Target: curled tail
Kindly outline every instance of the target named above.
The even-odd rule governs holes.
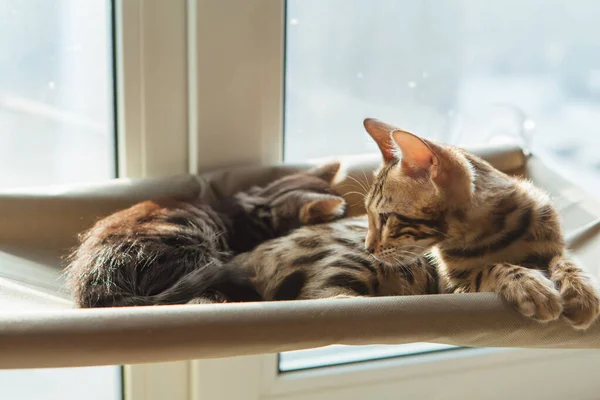
[[[167,305],[184,304],[194,299],[201,298],[213,298],[217,296],[228,302],[244,302],[261,301],[262,298],[247,275],[231,264],[219,265],[209,264],[186,274],[172,285],[158,294],[145,296],[141,295],[127,296],[122,296],[113,299],[111,306],[116,307],[153,305]]]

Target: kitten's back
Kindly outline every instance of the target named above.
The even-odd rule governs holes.
[[[435,268],[424,256],[410,265],[387,266],[380,263],[365,250],[364,244],[368,223],[365,215],[331,223],[297,229],[286,236],[268,241],[251,252],[238,255],[231,261],[239,268],[247,274],[264,300],[289,300],[326,298],[340,296],[385,296],[438,293],[439,289]]]
[[[74,301],[82,307],[103,307],[110,306],[126,297],[155,295],[173,285],[181,275],[191,272],[197,265],[218,262],[220,257],[229,250],[222,234],[226,229],[224,222],[209,206],[169,200],[142,202],[102,219],[80,237],[81,244],[71,256],[68,270]]]
[[[282,177],[263,187],[255,187],[220,200],[212,206],[205,204],[168,200],[143,202],[104,218],[80,236],[80,246],[71,254],[67,271],[74,300],[81,307],[103,307],[107,306],[184,303],[199,293],[222,290],[231,292],[226,284],[229,276],[218,269],[236,252],[250,250],[263,241],[282,235],[303,224],[312,224],[340,218],[345,213],[345,202],[331,187],[341,164],[334,162],[307,171]],[[190,287],[191,282],[197,282],[197,288]]]

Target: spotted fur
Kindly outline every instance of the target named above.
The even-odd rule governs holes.
[[[369,254],[363,246],[368,227],[367,217],[363,216],[316,225],[301,227],[284,236],[266,241],[251,251],[239,254],[219,269],[218,285],[241,287],[241,291],[217,297],[205,289],[207,274],[200,274],[195,271],[185,276],[170,288],[157,296],[151,298],[152,304],[164,304],[163,297],[189,299],[189,304],[241,301],[277,301],[319,299],[337,297],[384,296],[428,294],[439,293],[441,288],[435,264],[425,255],[410,263],[390,265],[380,262]]]
[[[439,292],[436,268],[425,255],[409,265],[401,264],[390,265],[379,262],[366,251],[363,245],[368,227],[367,217],[361,216],[325,224],[299,228],[286,236],[274,239],[260,245],[253,251],[241,254],[231,260],[234,266],[245,273],[264,300],[282,300],[313,299],[335,297],[412,295]]]
[[[558,216],[547,195],[526,180],[504,174],[483,160],[460,149],[423,139],[377,120],[367,119],[364,126],[380,147],[384,161],[366,198],[369,226],[365,247],[385,264],[413,261],[429,250],[433,252],[446,292],[496,292],[524,315],[540,321],[551,321],[563,316],[576,328],[585,329],[595,321],[600,311],[600,295],[596,282],[567,256]]]
[[[67,269],[68,279],[75,302],[79,307],[99,307],[133,305],[185,303],[191,299],[176,288],[181,279],[190,279],[200,284],[194,289],[200,293],[207,293],[215,299],[224,297],[234,301],[256,298],[254,289],[239,275],[228,276],[229,270],[220,267],[236,254],[250,250],[263,241],[284,235],[298,226],[322,223],[342,217],[345,211],[345,201],[334,192],[331,185],[339,168],[339,163],[331,163],[309,171],[284,177],[264,187],[256,187],[211,205],[201,203],[172,200],[146,201],[103,218],[80,236],[80,244],[70,257]]]

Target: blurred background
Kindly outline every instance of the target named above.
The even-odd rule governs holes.
[[[10,187],[67,183],[111,178],[115,176],[115,144],[113,84],[113,46],[111,2],[106,0],[0,0],[0,187]]]
[[[287,5],[285,136],[285,159],[292,161],[329,156],[334,148],[338,154],[357,154],[376,150],[362,129],[362,119],[367,116],[383,119],[415,133],[457,144],[472,144],[513,140],[553,157],[570,173],[583,173],[587,178],[600,179],[600,161],[600,2],[592,0],[516,0],[494,1],[464,0],[288,0]]]

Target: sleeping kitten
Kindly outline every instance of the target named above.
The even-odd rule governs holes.
[[[223,280],[219,267],[235,254],[250,250],[263,241],[280,236],[301,225],[322,223],[342,217],[345,211],[345,201],[334,192],[331,185],[340,167],[340,163],[331,163],[306,172],[286,176],[264,187],[256,187],[212,205],[172,200],[142,202],[104,218],[80,236],[80,245],[70,257],[67,272],[75,303],[80,307],[101,307],[146,304],[145,297],[157,295],[164,292],[183,277],[193,271],[203,276],[202,284],[213,291],[226,293],[232,300],[253,298],[255,291],[235,276],[228,280]],[[184,301],[163,296],[164,303],[171,304]],[[224,282],[222,286],[214,286],[212,282]]]
[[[556,320],[562,314],[575,328],[584,329],[592,324],[600,312],[600,295],[594,279],[566,257],[564,242],[557,213],[544,193],[525,180],[508,176],[481,159],[458,148],[426,140],[375,119],[365,119],[365,128],[378,145],[383,156],[383,163],[374,180],[365,202],[369,220],[369,229],[365,244],[369,252],[384,263],[392,265],[400,261],[409,263],[432,248],[435,252],[440,273],[447,282],[447,290],[451,292],[496,292],[524,315],[540,321]],[[401,160],[395,155],[396,148],[401,152]]]
[[[320,299],[335,297],[384,296],[426,294],[439,293],[438,275],[435,266],[424,256],[411,260],[410,264],[385,264],[378,261],[365,250],[364,242],[368,227],[366,215],[328,223],[298,228],[285,236],[269,240],[258,246],[254,250],[240,254],[218,269],[195,271],[185,276],[177,283],[159,295],[136,300],[137,303],[156,304],[166,304],[165,299],[176,299],[180,302],[192,299],[190,303],[203,303],[245,301],[266,301]],[[244,296],[231,297],[231,291],[221,290],[234,286],[244,288]]]
[[[412,260],[410,264],[384,264],[378,261],[366,251],[363,244],[367,232],[368,222],[366,216],[361,216],[316,226],[299,228],[286,236],[271,240],[257,247],[254,251],[241,254],[233,259],[231,264],[247,273],[263,300],[288,300],[339,297],[407,295],[439,293],[437,274],[436,268],[425,256]]]

